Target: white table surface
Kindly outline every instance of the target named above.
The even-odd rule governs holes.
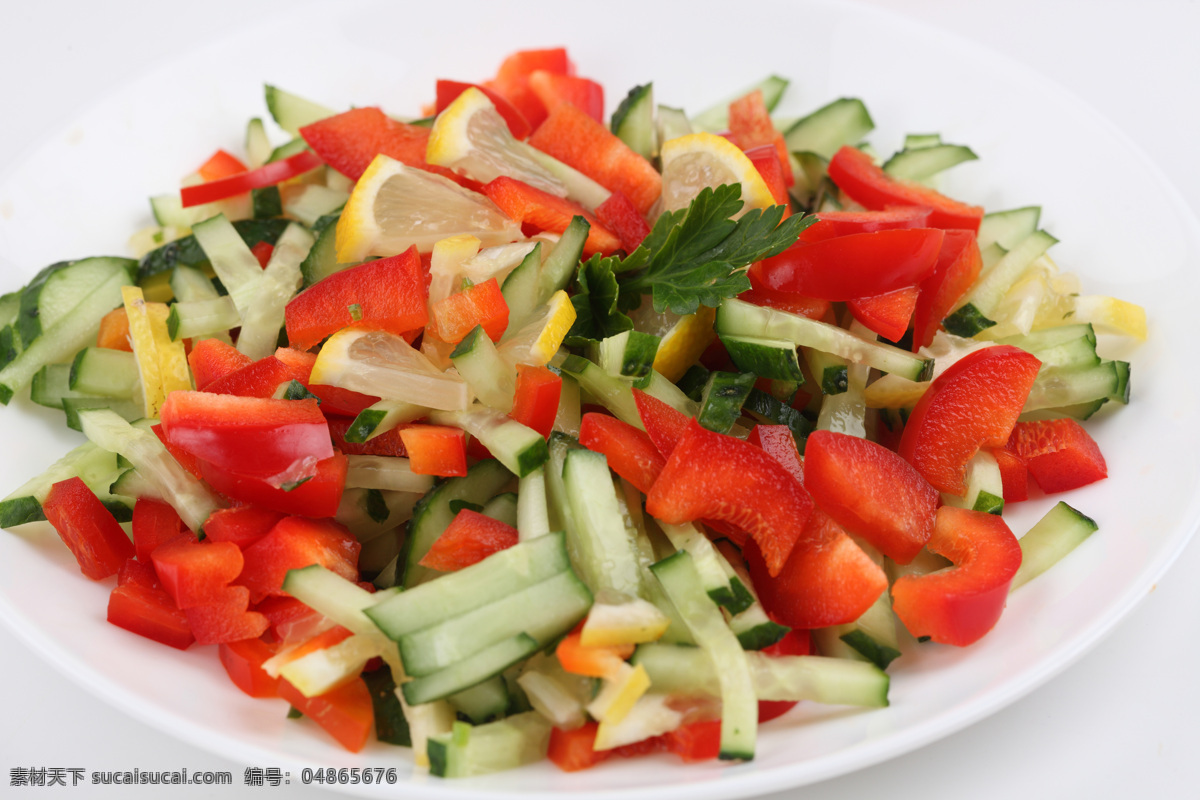
[[[1089,654],[1047,684],[996,715],[945,740],[857,773],[773,797],[803,796],[809,800],[862,796],[1006,798],[1195,798],[1200,784],[1200,728],[1194,719],[1200,707],[1198,612],[1200,605],[1200,542],[1194,541],[1141,605]],[[1139,144],[1172,179],[1194,211],[1200,212],[1200,160],[1196,144],[1200,118],[1200,50],[1194,43],[1200,27],[1200,3],[1187,0],[1146,0],[1137,4],[1107,0],[1013,0],[964,3],[951,0],[867,0],[968,38],[1022,61],[1089,102]],[[288,12],[289,2],[210,0],[200,5],[118,1],[80,2],[6,3],[0,28],[0,166],[64,124],[91,98],[235,24]],[[318,787],[255,788],[242,786],[243,766],[191,748],[125,715],[66,681],[0,624],[0,796],[149,797],[166,793],[156,787],[9,788],[12,768],[81,766],[89,770],[230,770],[234,787],[172,787],[169,796],[231,798],[286,794],[300,799],[332,796]]]

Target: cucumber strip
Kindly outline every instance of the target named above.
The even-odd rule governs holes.
[[[479,513],[513,527],[516,527],[517,519],[518,500],[516,492],[505,492],[490,499],[483,507]]]
[[[539,242],[503,280],[501,290],[509,310],[509,316],[506,334],[517,332],[530,320],[539,304],[539,284],[542,266],[542,243]]]
[[[266,83],[264,87],[265,101],[268,109],[276,123],[285,131],[293,136],[297,136],[300,128],[331,116],[335,116],[336,111]]]
[[[717,132],[729,129],[729,107],[731,103],[756,90],[760,90],[768,112],[775,108],[789,83],[788,79],[775,75],[770,75],[757,83],[718,103],[692,117],[691,122],[694,127],[704,131]]]
[[[173,341],[190,338],[204,338],[224,332],[227,338],[230,329],[241,325],[241,317],[232,299],[228,296],[220,296],[216,298],[186,302],[177,302],[172,305],[167,320],[168,333]]]
[[[280,676],[288,681],[305,697],[313,697],[324,693],[358,675],[367,661],[381,654],[381,644],[375,636],[353,635],[337,644],[311,652],[282,666],[279,670]]]
[[[846,391],[848,387],[848,378],[847,365],[845,359],[813,348],[805,348],[803,352],[810,371],[817,380],[824,395],[835,395]]]
[[[728,620],[730,628],[737,637],[740,645],[746,652],[762,650],[776,643],[792,629],[775,622],[769,618],[759,602],[755,601],[748,607]]]
[[[767,393],[756,388],[751,391],[743,408],[744,413],[757,421],[772,424],[786,425],[791,431],[801,454],[803,454],[807,436],[814,428],[814,423],[800,411],[784,403]]]
[[[583,216],[575,216],[571,221],[541,266],[539,275],[536,307],[544,306],[556,292],[566,288],[575,274],[590,230],[590,225]]]
[[[269,186],[250,190],[253,218],[261,220],[279,217],[283,214],[280,190],[278,186]]]
[[[542,167],[566,189],[566,198],[579,204],[589,211],[604,203],[611,194],[609,190],[585,174],[559,160],[523,141],[513,141],[516,148],[525,152],[531,159]]]
[[[701,652],[709,658],[718,676],[722,706],[720,759],[753,759],[757,728],[757,699],[746,655],[732,631],[728,628],[718,608],[705,593],[700,577],[689,554],[681,551],[653,565],[651,569],[677,610],[687,628],[700,646]]]
[[[54,483],[79,476],[97,495],[107,495],[112,482],[119,473],[117,458],[115,454],[89,441],[77,446],[52,464],[44,471],[30,479],[0,501],[0,527],[9,528],[26,523],[46,519],[41,506]]]
[[[282,585],[285,592],[357,635],[374,637],[380,641],[389,641],[371,619],[366,615],[365,610],[399,594],[399,590],[386,590],[376,593],[370,593],[351,581],[318,564],[302,568],[289,570]]]
[[[562,387],[553,427],[553,432],[575,438],[579,436],[581,421],[581,404],[579,383],[571,375],[559,372],[562,379]]]
[[[530,636],[520,633],[510,638],[497,642],[446,668],[405,683],[401,688],[406,702],[412,705],[419,705],[442,699],[476,685],[498,674],[535,653],[539,648],[538,642]]]
[[[534,710],[551,722],[554,726],[566,730],[572,730],[581,726],[586,722],[583,703],[564,683],[558,676],[533,669],[528,669],[517,678],[517,683],[525,693]]]
[[[987,450],[981,449],[968,462],[966,469],[967,492],[962,498],[943,492],[941,496],[944,504],[998,515],[1002,513],[1004,504],[1003,495],[1003,485],[999,466],[994,456]]]
[[[154,500],[164,501],[157,488],[144,478],[140,474],[136,469],[130,468],[120,473],[110,484],[108,491],[115,496],[124,497],[134,500],[144,497]]]
[[[297,137],[290,141],[273,149],[268,159],[268,163],[280,161],[297,154],[307,149],[309,149],[306,142],[303,138]]]
[[[611,117],[610,130],[636,153],[650,161],[657,153],[658,145],[654,121],[654,108],[652,83],[634,86],[621,101]]]
[[[820,108],[796,122],[783,133],[788,151],[813,153],[825,159],[831,158],[841,146],[860,142],[875,126],[862,100],[855,98],[840,98]]]
[[[641,594],[641,577],[633,539],[624,522],[606,459],[602,454],[582,449],[565,452],[562,479],[572,524],[568,527],[568,545],[575,568],[593,594],[609,589],[634,598]]]
[[[656,520],[660,528],[676,550],[688,552],[692,556],[693,564],[708,595],[714,602],[736,614],[745,609],[745,605],[738,602],[726,572],[721,562],[724,560],[710,540],[692,524],[673,525]]]
[[[379,669],[363,673],[363,678],[371,695],[373,706],[376,739],[383,743],[407,747],[411,747],[413,743],[410,726],[406,718],[402,702],[398,696],[398,689],[390,669]]]
[[[30,399],[35,403],[50,408],[63,409],[63,398],[80,396],[84,394],[70,389],[70,365],[64,364],[46,364],[33,377],[30,388]]]
[[[880,370],[918,381],[928,380],[933,370],[933,361],[893,346],[866,340],[836,326],[817,321],[776,309],[757,306],[735,299],[730,299],[723,302],[717,312],[716,325],[717,333],[787,340],[798,346],[809,347],[840,356],[854,363],[861,363]]]
[[[768,339],[744,336],[724,335],[721,340],[734,364],[743,372],[753,373],[757,376],[777,380],[785,380],[803,384],[804,378],[800,365],[796,347],[792,342],[780,339]]]
[[[819,652],[826,656],[870,662],[880,669],[886,669],[894,659],[900,656],[897,625],[888,593],[884,592],[856,621],[846,624],[812,631]]]
[[[656,371],[652,371],[646,384],[639,388],[647,394],[665,403],[689,417],[695,417],[699,410],[698,401],[694,401],[689,397],[677,386],[660,373]],[[641,428],[639,414],[637,427]]]
[[[571,355],[566,358],[560,367],[561,371],[575,378],[581,388],[603,405],[619,419],[643,431],[644,429],[632,392],[631,384],[607,373],[603,368],[581,356]]]
[[[18,315],[15,321],[15,329],[24,347],[28,347],[43,332],[68,315],[87,297],[116,273],[120,273],[131,283],[135,264],[132,260],[106,257],[97,257],[52,265],[39,273],[20,293]]]
[[[281,211],[274,216],[284,214],[311,228],[322,218],[340,210],[348,200],[349,193],[317,184],[295,184],[282,186]]]
[[[516,368],[504,359],[481,326],[475,326],[450,353],[450,359],[477,399],[486,406],[506,414],[512,410],[516,387]]]
[[[545,466],[532,471],[520,479],[517,501],[517,525],[520,541],[526,541],[547,535],[551,532],[548,509]]]
[[[911,149],[907,147],[895,154],[883,164],[883,170],[894,178],[905,181],[924,181],[945,170],[964,162],[978,159],[977,155],[966,146],[939,143]]]
[[[846,381],[846,390],[836,394],[825,395],[822,399],[816,427],[821,430],[826,430],[856,436],[862,438],[866,437],[866,409],[865,390],[871,367],[862,363],[847,364]],[[855,319],[850,325],[849,333],[869,341],[875,334]]]
[[[1006,250],[1010,250],[1036,231],[1039,224],[1041,209],[1039,205],[1019,208],[985,214],[981,222],[977,237],[977,242],[981,250],[988,248],[991,244],[996,243]]]
[[[598,354],[598,364],[605,372],[615,377],[633,378],[636,385],[647,383],[651,373],[660,341],[659,337],[633,330],[629,330],[604,339],[599,343]]]
[[[692,134],[694,130],[690,121],[682,109],[660,105],[657,108],[657,126],[659,149],[664,142],[673,139]]]
[[[261,270],[248,308],[238,307],[242,320],[237,346],[238,350],[256,361],[272,354],[276,348],[285,322],[285,307],[303,284],[300,265],[314,242],[313,236],[302,225],[292,224],[282,234],[276,244],[266,268]],[[238,301],[234,291],[230,289],[236,306]]]
[[[1128,403],[1128,362],[1102,362],[1094,366],[1075,369],[1067,368],[1040,369],[1023,409],[1023,413],[1045,409],[1069,407],[1104,399],[1108,399],[1123,403]]]
[[[448,697],[447,701],[457,711],[469,718],[472,723],[479,724],[485,723],[494,718],[502,717],[509,707],[512,699],[508,691],[506,682],[502,676],[498,675]]]
[[[222,296],[213,285],[212,281],[201,269],[183,264],[178,264],[172,269],[169,281],[172,292],[176,301],[181,302],[190,302],[215,299]]]
[[[756,375],[750,372],[742,373],[731,373],[719,371],[712,371],[709,376],[701,396],[700,407],[697,420],[703,427],[718,433],[728,433],[742,414],[742,408],[756,380]]]
[[[397,400],[381,400],[362,411],[357,415],[346,432],[344,437],[347,442],[362,443],[393,429],[401,424],[420,419],[428,415],[428,408]]]
[[[542,435],[493,408],[476,405],[463,411],[432,411],[428,417],[433,424],[459,427],[478,440],[507,468],[518,477],[523,477],[546,462],[548,445]]]
[[[1099,528],[1096,522],[1064,502],[1060,501],[1019,540],[1022,553],[1022,562],[1010,587],[1010,592],[1039,576],[1068,554]]]
[[[452,733],[430,737],[427,746],[431,772],[434,776],[449,778],[477,776],[511,769],[546,759],[551,726],[535,712],[527,712],[484,725],[474,727],[461,722],[456,722]]]
[[[263,122],[261,118],[255,117],[248,120],[244,141],[244,148],[246,155],[247,166],[252,169],[264,166],[273,148],[267,136]]]
[[[308,288],[324,278],[341,270],[356,266],[358,262],[344,263],[338,262],[336,254],[336,227],[340,217],[339,213],[327,215],[317,220],[311,228],[316,240],[300,267],[304,282],[304,288]]]
[[[152,432],[134,427],[109,409],[91,409],[78,412],[83,434],[101,448],[118,454],[128,460],[138,471],[178,513],[189,529],[199,534],[209,516],[222,505],[218,498],[201,482],[181,467]]]
[[[943,320],[943,325],[948,332],[959,336],[972,337],[996,323],[988,317],[994,314],[1008,291],[1033,263],[1058,241],[1046,232],[1039,230],[1024,239],[979,278],[958,308]]]
[[[346,456],[349,464],[345,484],[346,488],[362,488],[404,492],[425,493],[433,487],[434,476],[413,474],[408,458],[373,455],[351,455]]]
[[[144,418],[144,408],[140,400],[125,399],[99,396],[80,396],[76,397],[63,397],[62,402],[62,408],[65,414],[67,427],[73,430],[82,431],[79,412],[90,409],[109,409],[128,422],[132,422]]]
[[[196,225],[193,229],[193,236],[242,316],[246,315],[250,310],[265,272],[247,243],[224,215],[218,215]]]
[[[906,134],[904,144],[904,149],[912,150],[931,147],[942,144],[941,135],[934,132],[934,134]]]

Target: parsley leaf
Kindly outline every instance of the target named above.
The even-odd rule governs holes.
[[[619,288],[617,279],[613,272],[613,264],[619,260],[611,257],[604,258],[597,254],[579,266],[577,274],[577,291],[571,299],[576,311],[576,318],[564,341],[571,346],[583,346],[590,340],[598,341],[633,328],[633,321],[618,309]]]

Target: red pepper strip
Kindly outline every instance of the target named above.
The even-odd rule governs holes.
[[[669,458],[679,440],[683,435],[688,425],[689,417],[666,403],[635,388],[633,393],[640,417],[647,434],[664,458]]]
[[[646,433],[609,415],[597,413],[588,413],[583,415],[580,428],[579,441],[586,448],[605,455],[610,468],[643,493],[648,493],[665,466],[666,460]]]
[[[505,121],[513,137],[523,141],[533,129],[521,112],[500,94],[490,88],[476,84],[440,79],[436,83],[436,112],[439,114],[469,88],[475,88],[483,92],[493,104],[498,112]]]
[[[203,479],[201,469],[200,460],[187,451],[171,442],[167,437],[161,423],[157,423],[151,426],[152,431],[179,465],[197,478]]]
[[[750,156],[750,151],[762,146],[771,147],[776,153],[784,188],[783,200],[776,197],[778,203],[787,204],[786,187],[792,186],[794,182],[787,146],[783,136],[775,127],[764,102],[762,91],[757,89],[731,103],[729,109],[729,123],[730,133],[736,144]]]
[[[737,296],[740,300],[764,307],[774,308],[821,321],[828,313],[831,307],[831,301],[809,297],[801,294],[786,292],[778,292],[755,284],[755,274],[752,266],[749,276],[753,288]]]
[[[758,448],[740,439],[706,430],[694,420],[689,420],[688,425],[647,497],[646,511],[654,517],[674,525],[708,517],[746,530],[762,551],[771,575],[778,575],[804,531],[805,524],[813,510],[812,499],[781,465]]]
[[[945,232],[934,228],[889,230],[836,237],[812,244],[797,243],[778,255],[762,262],[757,274],[767,288],[835,301],[842,301],[881,294],[916,284],[935,267]]]
[[[315,464],[315,476],[290,489],[278,487],[263,479],[224,470],[205,461],[198,460],[202,479],[218,492],[234,500],[259,506],[284,513],[318,518],[335,516],[344,489],[347,470],[346,456],[339,453]]]
[[[798,240],[810,244],[839,236],[888,230],[932,227],[927,223],[931,214],[931,209],[917,206],[899,206],[883,210],[850,212],[842,211],[816,212],[817,221],[800,233]]]
[[[881,210],[893,206],[920,206],[932,209],[928,224],[932,227],[948,229],[967,229],[977,233],[983,214],[983,208],[964,204],[921,185],[894,180],[875,164],[869,155],[848,145],[843,147],[831,158],[827,174],[845,194],[868,209]]]
[[[306,697],[285,679],[281,679],[279,685],[279,695],[321,727],[350,752],[360,752],[366,745],[375,727],[373,704],[369,690],[362,678],[358,677],[321,695],[310,698]]]
[[[274,656],[277,648],[270,645],[259,639],[249,639],[240,641],[219,644],[218,653],[223,666],[233,683],[246,694],[252,697],[278,697],[278,687],[280,678],[268,675],[262,667],[263,663]]]
[[[247,168],[243,162],[223,149],[219,149],[196,171],[203,181],[209,182],[245,172]]]
[[[615,251],[622,246],[619,239],[581,206],[569,200],[548,193],[510,177],[501,176],[482,187],[482,192],[498,206],[504,214],[535,231],[563,232],[575,216],[583,216],[591,226],[584,248],[584,254],[589,256],[597,252],[607,254]]]
[[[791,212],[784,171],[781,166],[779,157],[774,147],[770,145],[764,145],[746,150],[745,154],[750,160],[768,187],[776,204],[785,206],[783,218],[790,216]]]
[[[196,640],[189,627],[186,614],[175,606],[169,595],[160,588],[153,588],[134,582],[116,586],[110,596],[107,611],[107,620],[116,626],[150,639],[181,650],[186,649]]]
[[[772,656],[799,656],[811,654],[811,638],[808,630],[800,630],[792,629],[777,642],[760,651],[763,655]],[[791,710],[797,703],[793,701],[760,701],[758,719],[760,724],[779,717]]]
[[[976,281],[982,269],[982,260],[975,234],[965,230],[947,230],[935,268],[921,281],[919,293],[913,315],[913,351],[930,344],[941,325],[941,320],[948,315],[958,301]]]
[[[1074,419],[1065,418],[1032,422],[1017,422],[1005,448],[1017,456],[1026,466],[1030,474],[1044,493],[1056,493],[1080,487],[1107,477],[1106,462],[1096,443],[1083,427]]]
[[[916,286],[907,286],[884,294],[848,300],[846,304],[856,319],[875,333],[892,342],[897,342],[906,332],[918,301],[919,291]]]
[[[439,338],[448,343],[458,343],[474,328],[481,325],[492,342],[499,341],[508,325],[509,310],[496,277],[484,282],[470,286],[435,303],[432,309],[432,321]]]
[[[562,378],[543,366],[535,366],[518,364],[516,387],[513,406],[509,416],[516,421],[540,433],[547,439],[552,431],[561,396]]]
[[[319,564],[349,580],[357,581],[357,559],[362,546],[347,529],[332,520],[316,520],[292,515],[281,520],[264,537],[244,551],[245,564],[235,583],[249,589],[256,603],[268,595],[285,595],[282,586],[288,570]]]
[[[273,356],[267,356],[257,361],[251,361],[209,382],[202,391],[210,393],[243,397],[270,398],[280,385],[294,379],[300,380],[303,374]],[[202,345],[215,340],[202,340]]]
[[[931,384],[910,414],[900,441],[899,454],[915,467],[934,488],[961,497],[966,493],[965,470],[967,463],[981,447],[1001,447],[1007,442],[1038,372],[1040,361],[1029,353],[1012,346],[994,346],[970,353],[950,367]]]
[[[571,75],[563,75],[545,70],[536,70],[529,75],[528,82],[529,87],[546,108],[550,116],[561,105],[568,104],[580,110],[598,123],[603,124],[604,100],[604,90],[600,84],[590,79]]]
[[[470,509],[461,509],[420,561],[419,565],[442,572],[452,572],[472,565],[500,551],[518,543],[518,532],[516,528]]]
[[[596,216],[604,226],[614,232],[620,240],[622,249],[631,254],[650,233],[650,227],[643,216],[637,210],[623,192],[613,191],[609,198],[594,209]]]
[[[231,374],[252,363],[252,359],[238,351],[231,345],[214,338],[208,338],[196,343],[188,357],[188,361],[198,390],[208,391],[211,384],[225,376]],[[123,309],[117,309],[123,313]]]
[[[421,425],[412,425],[401,430],[400,435],[410,461],[410,469],[416,474],[434,475],[444,477],[459,477],[467,475],[465,433],[460,429],[447,426]]]
[[[182,207],[187,208],[232,197],[259,188],[273,186],[303,174],[323,164],[318,154],[305,150],[292,156],[243,173],[181,189]]]
[[[574,69],[564,48],[542,50],[520,51],[510,56],[502,63],[494,80],[485,82],[486,86],[502,95],[519,110],[535,130],[546,118],[548,110],[529,85],[529,77],[534,71],[543,70],[562,75],[574,75]]]
[[[249,591],[241,586],[228,586],[225,602],[194,606],[184,610],[189,627],[199,644],[217,644],[258,638],[268,629],[269,621],[262,614],[248,610],[249,602]]]
[[[228,598],[227,585],[239,575],[243,567],[243,555],[237,545],[230,542],[220,542],[179,540],[157,547],[152,558],[156,572],[164,588],[175,601],[177,608],[186,609],[195,606],[225,602]]]
[[[996,458],[1001,474],[1003,489],[1003,498],[1006,504],[1028,500],[1028,489],[1029,471],[1024,461],[1012,452],[1004,448],[990,448],[989,452]]]
[[[54,484],[42,504],[44,514],[74,556],[83,574],[95,581],[116,574],[126,560],[135,555],[135,548],[111,513],[79,477],[75,477]]]
[[[147,498],[137,498],[132,515],[132,535],[138,561],[146,565],[150,565],[153,552],[161,546],[177,540],[190,540],[195,541],[195,537],[188,531],[174,508],[165,503]]]
[[[276,511],[247,506],[218,509],[204,522],[205,541],[216,542],[231,542],[243,551],[267,534],[284,516]]]
[[[939,500],[939,494],[909,463],[893,452],[866,439],[828,431],[815,431],[807,438],[804,465],[806,487],[819,507],[850,533],[861,537],[899,564],[907,564],[920,552],[931,534]]]
[[[747,439],[749,443],[758,447],[782,465],[800,484],[804,486],[804,466],[791,429],[785,425],[769,425],[759,424],[752,429]]]
[[[1000,516],[947,506],[938,510],[934,532],[927,545],[928,549],[951,560],[955,564],[953,568],[921,576],[906,576],[898,579],[892,588],[894,612],[914,636],[927,636],[940,643],[963,646],[973,643],[993,628],[1002,613],[1012,580],[1023,560],[1019,543]]]

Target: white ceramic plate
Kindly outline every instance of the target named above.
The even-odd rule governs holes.
[[[514,11],[510,4],[457,3],[453,27],[436,11],[381,4],[315,9],[231,36],[112,93],[7,172],[0,185],[0,264],[23,279],[54,259],[123,251],[129,233],[149,222],[145,197],[166,190],[216,145],[238,150],[246,117],[263,113],[259,83],[266,80],[335,106],[379,104],[397,113],[413,113],[431,97],[434,78],[480,79],[512,48],[567,44],[581,72],[605,83],[611,109],[625,87],[653,78],[658,101],[696,110],[772,71],[794,79],[781,113],[801,113],[840,95],[864,97],[880,128],[870,138],[883,153],[897,146],[904,132],[936,130],[975,149],[983,160],[955,169],[947,192],[991,208],[1042,203],[1044,226],[1063,241],[1053,252],[1061,267],[1084,275],[1085,291],[1119,295],[1148,307],[1153,339],[1133,353],[1134,406],[1089,424],[1109,460],[1110,479],[1067,498],[1100,522],[1101,531],[1047,576],[1019,591],[994,633],[967,651],[928,645],[894,663],[890,709],[868,712],[803,707],[763,728],[755,762],[682,767],[669,757],[610,763],[575,777],[543,765],[472,781],[444,782],[412,772],[403,751],[374,745],[359,757],[342,752],[311,725],[285,721],[281,703],[246,699],[230,685],[210,647],[182,654],[129,635],[103,622],[109,586],[83,580],[68,552],[46,525],[0,536],[0,616],[51,662],[85,687],[152,726],[237,761],[300,769],[319,766],[398,766],[406,796],[448,798],[492,793],[728,797],[751,795],[838,775],[918,747],[978,720],[1039,685],[1080,655],[1133,606],[1182,548],[1200,516],[1193,402],[1200,388],[1194,371],[1167,368],[1185,362],[1189,299],[1197,295],[1200,228],[1145,156],[1087,107],[1021,67],[966,43],[877,11],[842,5],[779,3],[742,20],[714,5],[617,4],[601,16],[550,4]],[[0,461],[0,491],[9,491],[78,441],[49,411],[18,400],[0,416],[1,439],[22,458]],[[1020,533],[1053,503],[1039,498],[1006,517]],[[367,793],[393,795],[396,789],[358,787]]]

